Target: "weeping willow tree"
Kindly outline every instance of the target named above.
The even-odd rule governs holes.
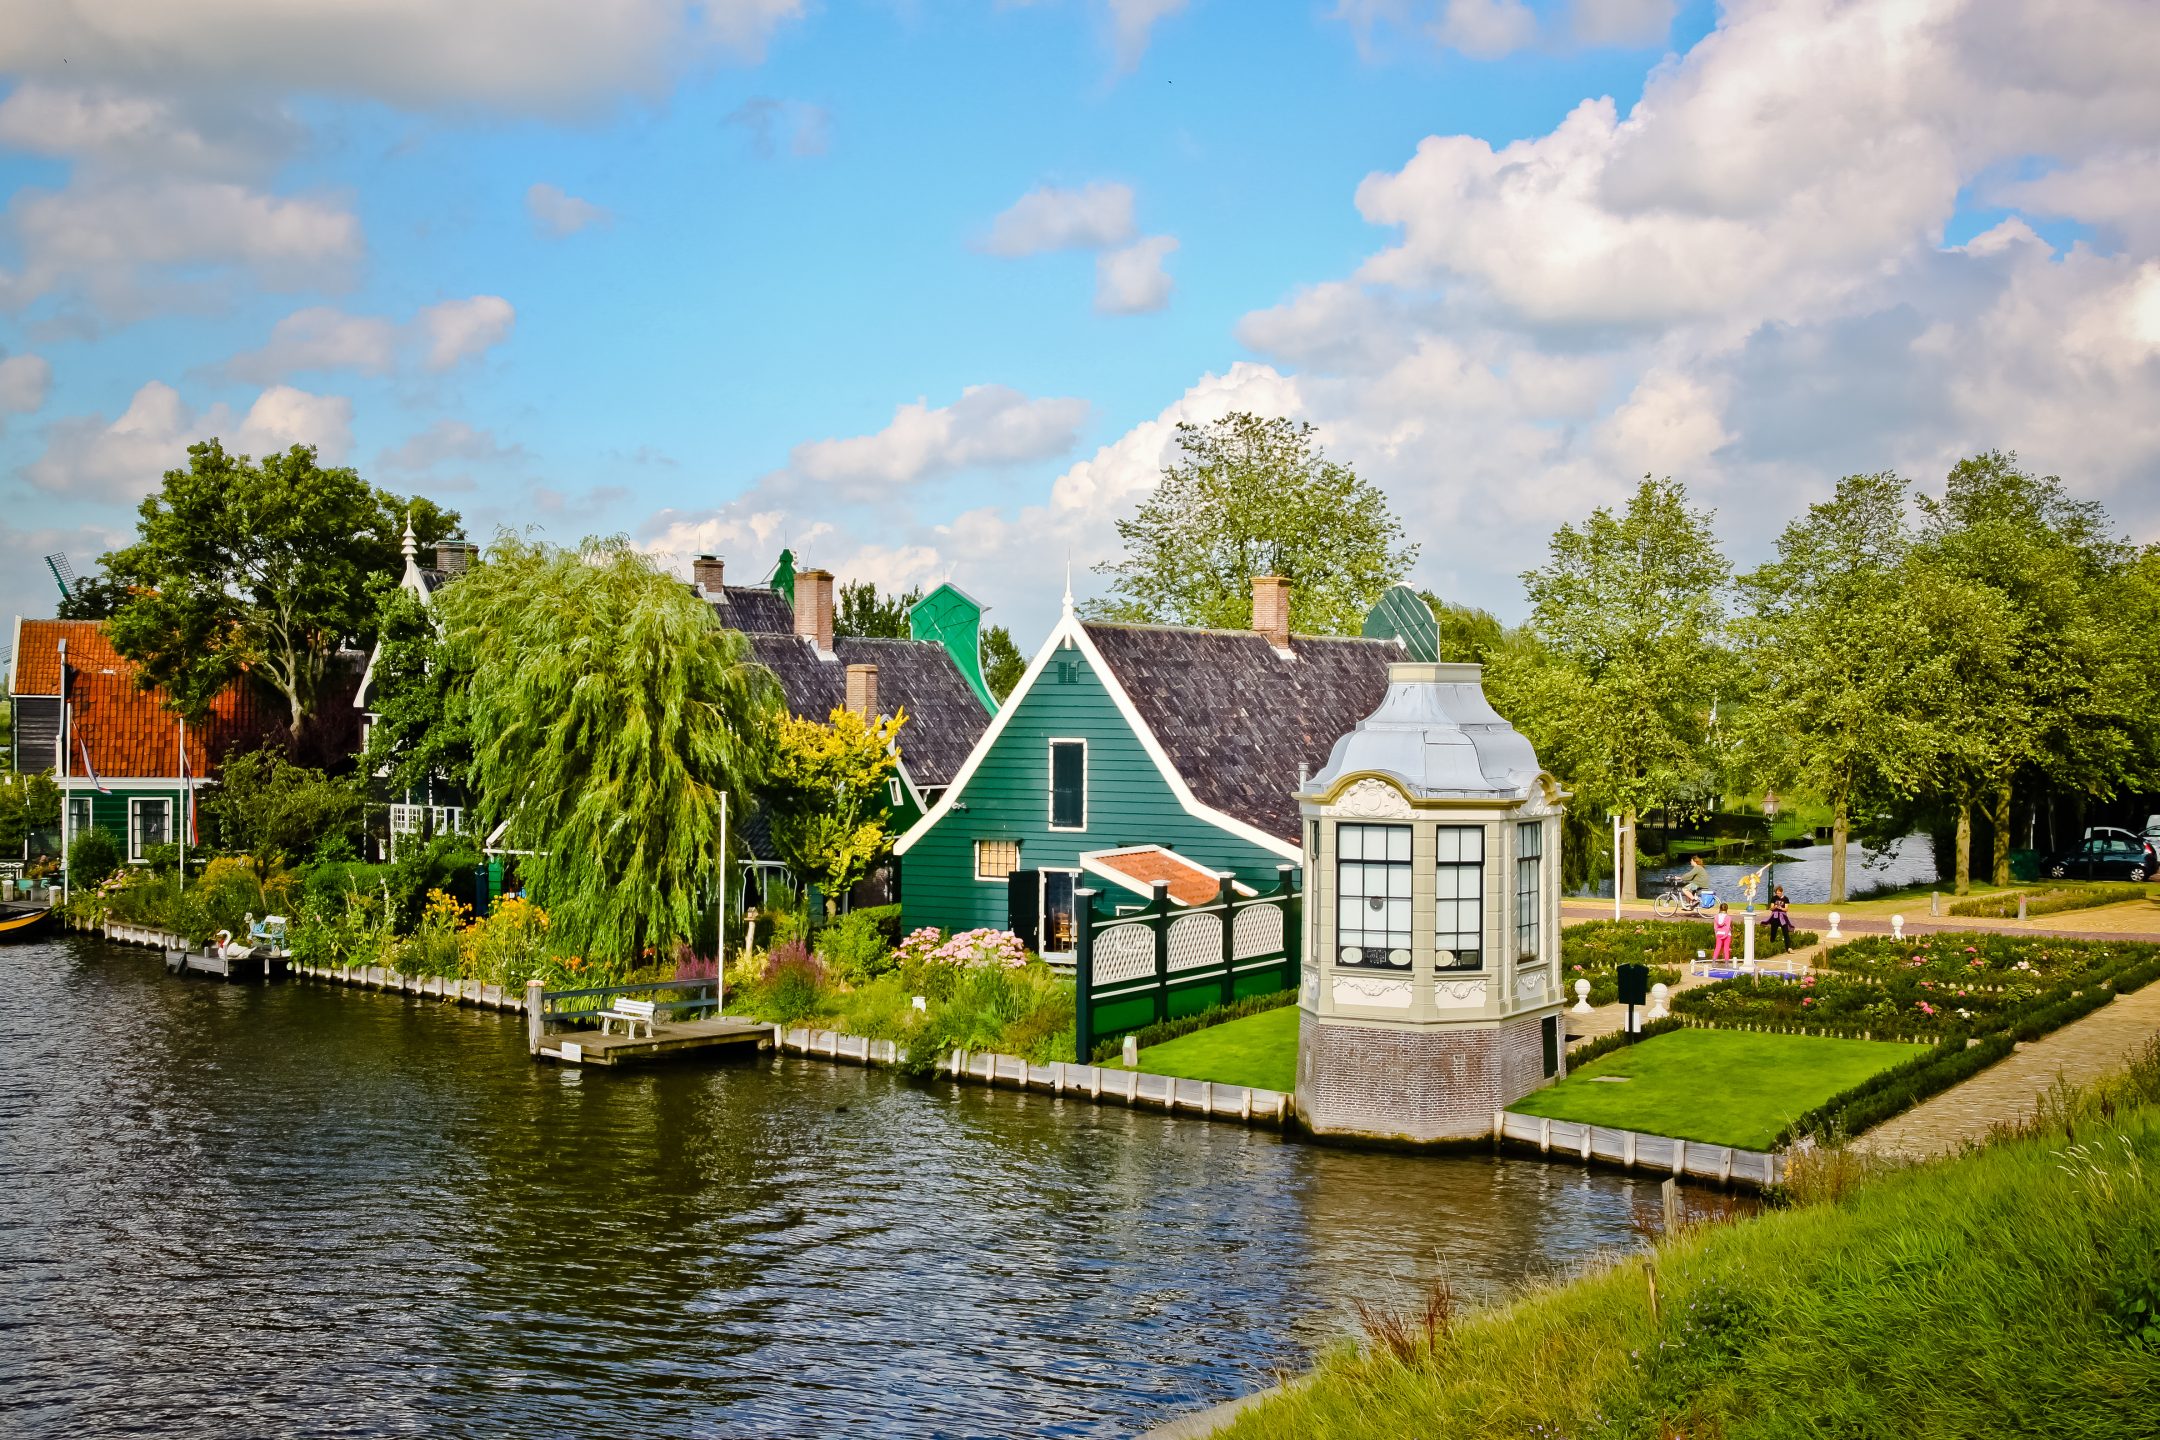
[[[721,626],[707,605],[620,538],[587,540],[574,552],[504,534],[484,562],[435,597],[444,632],[443,657],[467,686],[475,807],[488,830],[507,820],[506,847],[531,853],[521,867],[528,895],[548,912],[554,943],[604,965],[620,966],[694,935],[718,873],[719,809],[724,792],[736,817],[759,774],[778,691],[771,675],[752,660],[744,637]]]

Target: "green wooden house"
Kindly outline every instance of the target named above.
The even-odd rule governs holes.
[[[48,773],[63,795],[61,853],[81,834],[94,827],[112,832],[127,863],[140,864],[190,831],[198,792],[213,782],[225,754],[260,744],[277,729],[276,717],[245,680],[216,696],[201,721],[186,725],[166,705],[162,690],[140,688],[133,664],[115,652],[100,621],[16,618],[8,693],[13,725],[13,765],[19,774]]]
[[[1303,777],[1323,766],[1335,741],[1375,708],[1386,691],[1388,663],[1413,657],[1377,610],[1364,639],[1291,636],[1287,581],[1256,577],[1252,629],[1240,631],[1099,623],[1078,618],[1068,593],[1062,618],[936,805],[899,840],[906,926],[1011,928],[1053,961],[1072,953],[1075,888],[1102,890],[1101,906],[1144,903],[1151,880],[1168,881],[1174,897],[1213,895],[1223,874],[1258,890],[1279,883],[1279,867],[1300,863],[1300,818],[1294,794]]]

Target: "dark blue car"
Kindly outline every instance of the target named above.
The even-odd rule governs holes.
[[[2042,859],[2040,871],[2044,877],[2055,879],[2116,880],[2148,880],[2160,871],[2160,863],[2153,844],[2143,836],[2124,829],[2094,828],[2081,840]]]

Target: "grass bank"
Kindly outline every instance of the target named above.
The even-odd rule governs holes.
[[[2119,1079],[2079,1097],[2057,1097],[2026,1132],[1954,1161],[1866,1176],[1840,1151],[1803,1170],[1789,1206],[1745,1221],[1685,1231],[1585,1275],[1476,1314],[1458,1316],[1442,1294],[1414,1314],[1368,1318],[1368,1343],[1328,1355],[1308,1384],[1256,1405],[1219,1433],[1233,1440],[1356,1440],[1360,1437],[1538,1436],[1588,1440],[1853,1436],[1954,1440],[2027,1434],[2111,1440],[2151,1436],[2160,1407],[2160,1043]]]
[[[1299,1012],[1295,1005],[1282,1005],[1254,1015],[1221,1023],[1141,1050],[1136,1069],[1147,1073],[1243,1085],[1289,1093],[1294,1090]]]
[[[1687,1029],[1655,1037],[1620,1049],[1570,1073],[1562,1083],[1534,1092],[1510,1108],[1520,1113],[1766,1151],[1795,1119],[1886,1069],[1927,1053],[1927,1047],[1812,1036]]]

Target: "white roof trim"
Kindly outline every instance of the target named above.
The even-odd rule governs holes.
[[[1024,698],[1047,667],[1054,652],[1070,641],[1086,658],[1178,802],[1189,815],[1292,862],[1302,862],[1301,847],[1198,801],[1088,635],[1078,617],[1068,608],[1038,652],[938,804],[897,842],[894,853],[904,855],[918,838],[946,816]]]

